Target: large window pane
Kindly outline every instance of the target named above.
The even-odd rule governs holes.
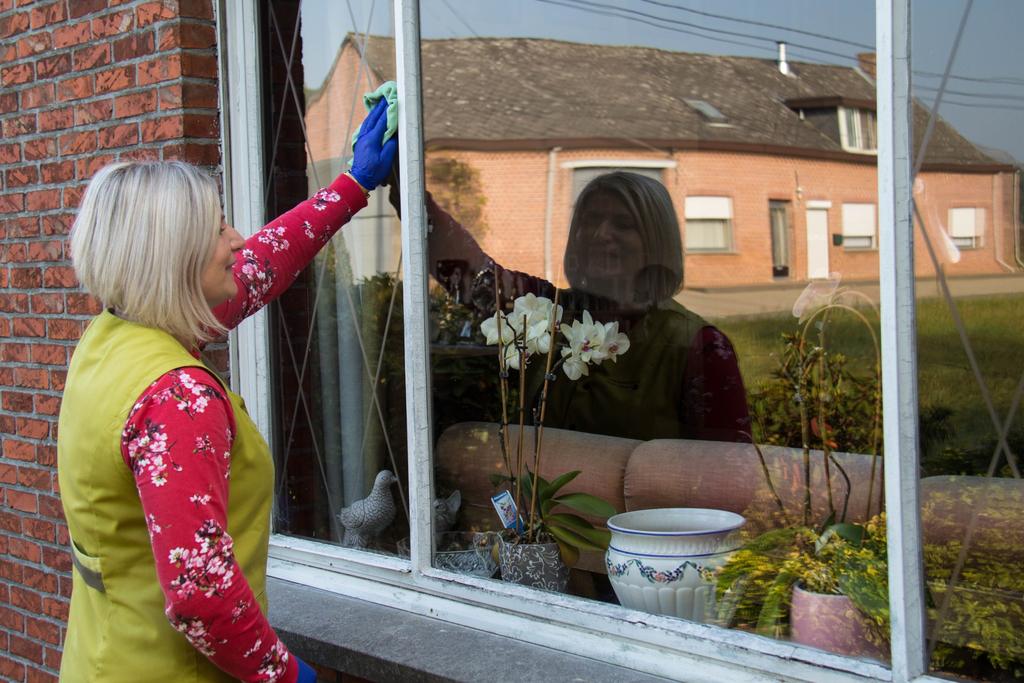
[[[1024,80],[1022,52],[1013,29],[1024,19],[1024,12],[1018,4],[952,2],[945,12],[931,12],[915,5],[913,20],[916,153],[925,153],[914,185],[916,270],[919,277],[917,317],[919,364],[922,517],[927,604],[927,649],[932,670],[978,680],[1019,680],[1024,674],[1024,584],[1021,577],[1024,543],[1021,527],[1024,496],[1019,459],[1024,450],[1024,417],[1021,402],[1024,385],[1024,349],[1020,321],[1024,306],[1021,218],[1021,175]]]
[[[386,188],[372,193],[367,206],[331,240],[272,311],[272,364],[276,377],[276,448],[278,471],[275,531],[394,554],[408,533],[407,478],[405,424],[401,306],[400,228],[395,212],[386,202]],[[391,20],[387,9],[372,2],[335,3],[324,0],[278,1],[262,5],[266,67],[268,215],[284,210],[329,183],[349,166],[352,137],[366,113],[361,96],[379,85],[366,55],[380,46],[379,54],[392,61]],[[344,524],[347,517],[338,513],[371,496],[383,506],[363,524]],[[383,469],[396,474],[396,483],[374,483]]]
[[[875,122],[873,18],[864,8],[826,4],[709,2],[678,8],[665,3],[519,3],[424,3],[422,55],[433,333],[431,347],[437,505],[437,534],[434,565],[457,570],[455,555],[483,558],[468,571],[625,607],[737,628],[860,657],[888,658],[888,626],[882,464],[877,297]],[[557,547],[524,567],[493,567],[489,548],[504,525],[518,526],[513,505],[527,530],[498,559],[525,552],[526,541],[553,539]],[[628,531],[703,532],[701,543],[649,542]],[[849,205],[863,208],[844,248],[844,210]],[[616,512],[610,551],[603,551],[608,509],[588,496],[599,498]],[[566,585],[558,560],[573,564]],[[557,297],[556,321],[546,308]]]

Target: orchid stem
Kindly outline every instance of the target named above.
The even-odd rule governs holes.
[[[539,418],[535,420],[535,429],[536,435],[534,447],[534,462],[528,533],[528,543],[532,540],[534,530],[539,473],[541,464],[541,450],[547,395],[551,373],[553,356],[556,346],[555,337],[558,320],[558,306],[559,292],[556,288],[551,312],[551,319],[549,331],[549,347],[546,359],[539,411]]]

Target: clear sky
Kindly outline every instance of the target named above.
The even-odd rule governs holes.
[[[421,22],[425,38],[517,36],[551,38],[580,42],[641,45],[674,50],[765,57],[776,56],[776,41],[787,41],[789,59],[854,66],[856,53],[874,50],[874,1],[864,0],[421,0]],[[1024,22],[1024,0],[974,0],[958,47],[940,113],[973,142],[1005,151],[1024,163],[1024,41],[1019,38]],[[392,0],[303,0],[304,62],[308,86],[316,87],[325,77],[341,39],[350,30],[388,35],[392,34]],[[932,105],[969,0],[916,0],[912,25],[915,94],[927,105]]]

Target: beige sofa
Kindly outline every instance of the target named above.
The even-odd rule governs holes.
[[[665,507],[701,507],[723,509],[743,514],[755,531],[781,524],[766,470],[791,522],[800,520],[803,503],[803,455],[801,449],[771,446],[744,444],[688,440],[638,441],[549,428],[544,430],[540,473],[549,479],[575,469],[582,473],[563,490],[587,492],[605,499],[620,511]],[[1024,481],[973,477],[931,477],[921,480],[922,522],[928,576],[948,577],[959,562],[963,567],[956,592],[960,599],[989,606],[993,618],[1024,627],[1024,596],[1020,590],[1006,590],[1007,575],[1016,576],[1024,563]],[[453,425],[440,436],[436,450],[436,480],[440,491],[460,489],[463,503],[459,524],[462,528],[493,529],[500,527],[489,497],[495,493],[490,476],[505,472],[496,423],[467,422]],[[846,520],[862,521],[882,508],[882,459],[862,454],[836,453],[835,458],[849,479],[851,486],[835,466],[830,469],[831,489],[835,508],[840,511],[850,489]],[[825,520],[828,508],[826,477],[821,451],[811,451],[813,520]],[[1013,627],[1005,638],[980,637],[984,648],[1024,659],[1024,628]],[[946,619],[939,638],[944,642],[967,644],[980,640],[974,626],[955,616]],[[600,553],[584,553],[577,566],[588,571],[605,572]],[[532,463],[533,429],[524,430],[524,455]],[[943,582],[931,581],[932,593],[940,606]],[[512,449],[515,453],[517,427],[511,427]],[[961,555],[964,539],[970,536],[967,551]]]
[[[801,450],[774,446],[759,447],[765,464],[752,444],[688,440],[666,440],[640,441],[548,428],[543,433],[540,472],[547,480],[574,469],[582,473],[563,490],[591,493],[607,501],[620,512],[661,507],[690,507],[723,509],[746,515],[749,524],[765,527],[778,525],[777,507],[768,487],[765,467],[791,521],[799,520],[803,503],[803,460]],[[453,425],[440,436],[436,451],[436,481],[440,491],[460,489],[463,503],[460,522],[463,528],[494,529],[499,522],[489,498],[497,491],[490,482],[493,474],[506,474],[498,437],[498,425],[491,423],[469,422]],[[881,460],[866,455],[841,453],[834,456],[853,484],[848,504],[847,520],[860,522],[867,517],[868,486],[873,460],[876,468],[871,508],[875,514],[880,508]],[[811,451],[811,465],[814,519],[826,519],[828,507],[826,477],[821,451]],[[841,510],[848,487],[838,468],[832,466],[830,474],[834,505]],[[604,572],[603,559],[595,553],[581,557],[580,568]],[[524,430],[524,457],[532,463],[533,428]],[[518,427],[511,428],[513,459],[516,447]]]

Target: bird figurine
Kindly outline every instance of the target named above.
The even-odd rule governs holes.
[[[459,490],[456,490],[446,498],[437,498],[433,500],[434,529],[435,533],[442,533],[448,531],[453,528],[457,514],[461,505],[461,494]]]
[[[376,476],[372,489],[366,498],[356,501],[339,511],[337,518],[345,530],[342,546],[353,548],[365,548],[370,540],[384,530],[393,521],[396,510],[389,486],[398,480],[390,470],[381,470]]]

